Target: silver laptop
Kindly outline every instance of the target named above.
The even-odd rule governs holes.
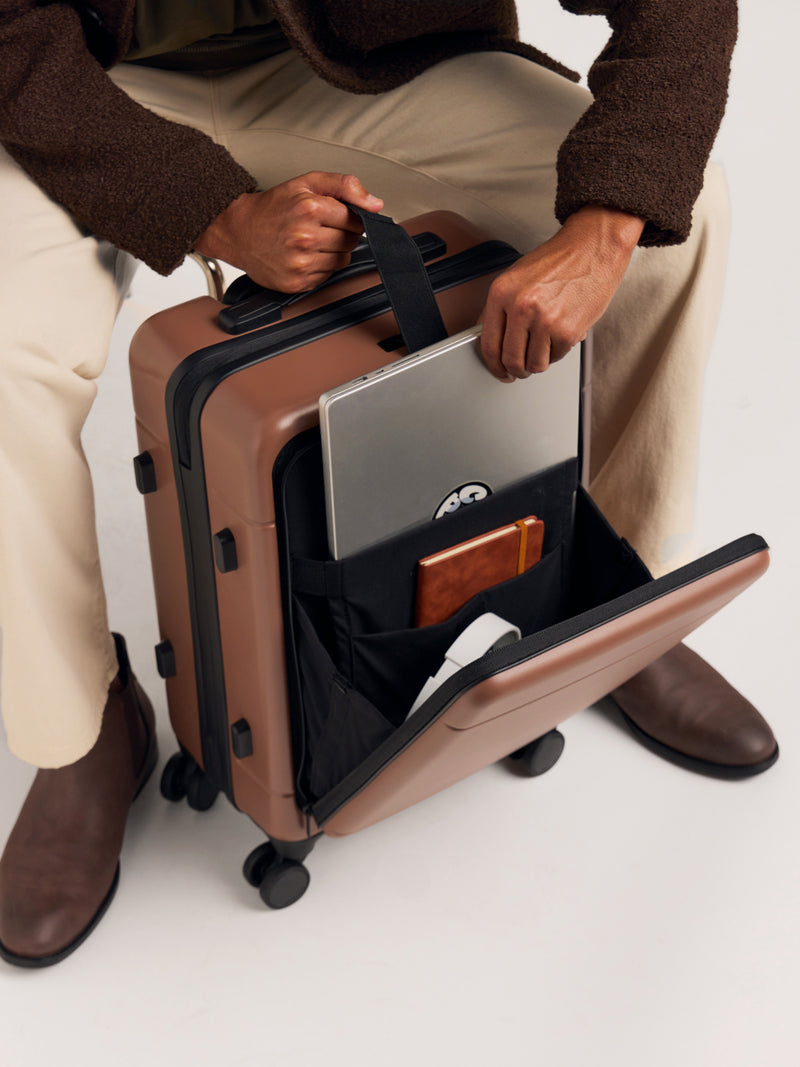
[[[480,327],[475,327],[321,395],[319,405],[329,545],[333,558],[340,559],[416,525],[435,520],[462,507],[476,506],[494,491],[577,454],[580,383],[580,345],[546,371],[509,384],[499,382],[488,372],[479,355]]]

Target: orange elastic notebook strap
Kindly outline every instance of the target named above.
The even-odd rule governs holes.
[[[520,528],[520,539],[518,555],[517,568],[516,572],[518,576],[524,572],[527,550],[528,528],[524,520],[517,520],[515,524]]]

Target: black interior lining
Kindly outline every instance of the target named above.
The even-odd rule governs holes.
[[[447,648],[471,621],[489,610],[517,625],[525,638],[649,582],[652,578],[631,547],[616,535],[577,481],[577,461],[570,460],[539,473],[453,515],[399,535],[341,561],[328,558],[319,436],[312,430],[287,446],[292,460],[276,464],[276,499],[280,501],[286,542],[281,551],[289,566],[286,592],[291,599],[294,635],[287,645],[290,675],[298,679],[298,704],[292,713],[302,716],[303,758],[298,760],[298,789],[313,800],[332,787],[403,723],[420,687],[440,666]],[[413,627],[416,562],[424,556],[530,514],[543,519],[546,528],[542,560],[529,571],[476,595],[454,616],[433,627]]]

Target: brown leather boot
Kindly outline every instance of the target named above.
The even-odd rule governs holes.
[[[683,644],[679,644],[610,694],[635,737],[654,752],[686,768],[720,778],[737,779],[759,774],[773,765],[778,758],[779,749],[771,729],[759,712],[701,657]]]
[[[124,639],[114,634],[120,671],[109,689],[100,735],[93,749],[79,761],[63,768],[39,770],[0,860],[0,955],[8,962],[23,967],[41,967],[57,963],[77,948],[93,930],[113,898],[119,878],[119,858],[129,807],[156,766],[157,751],[153,708],[130,670]]]

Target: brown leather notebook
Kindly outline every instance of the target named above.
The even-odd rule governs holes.
[[[443,621],[453,615],[472,597],[483,590],[524,572],[540,560],[544,533],[544,524],[533,515],[496,529],[418,561],[416,604],[416,626],[427,626]]]

